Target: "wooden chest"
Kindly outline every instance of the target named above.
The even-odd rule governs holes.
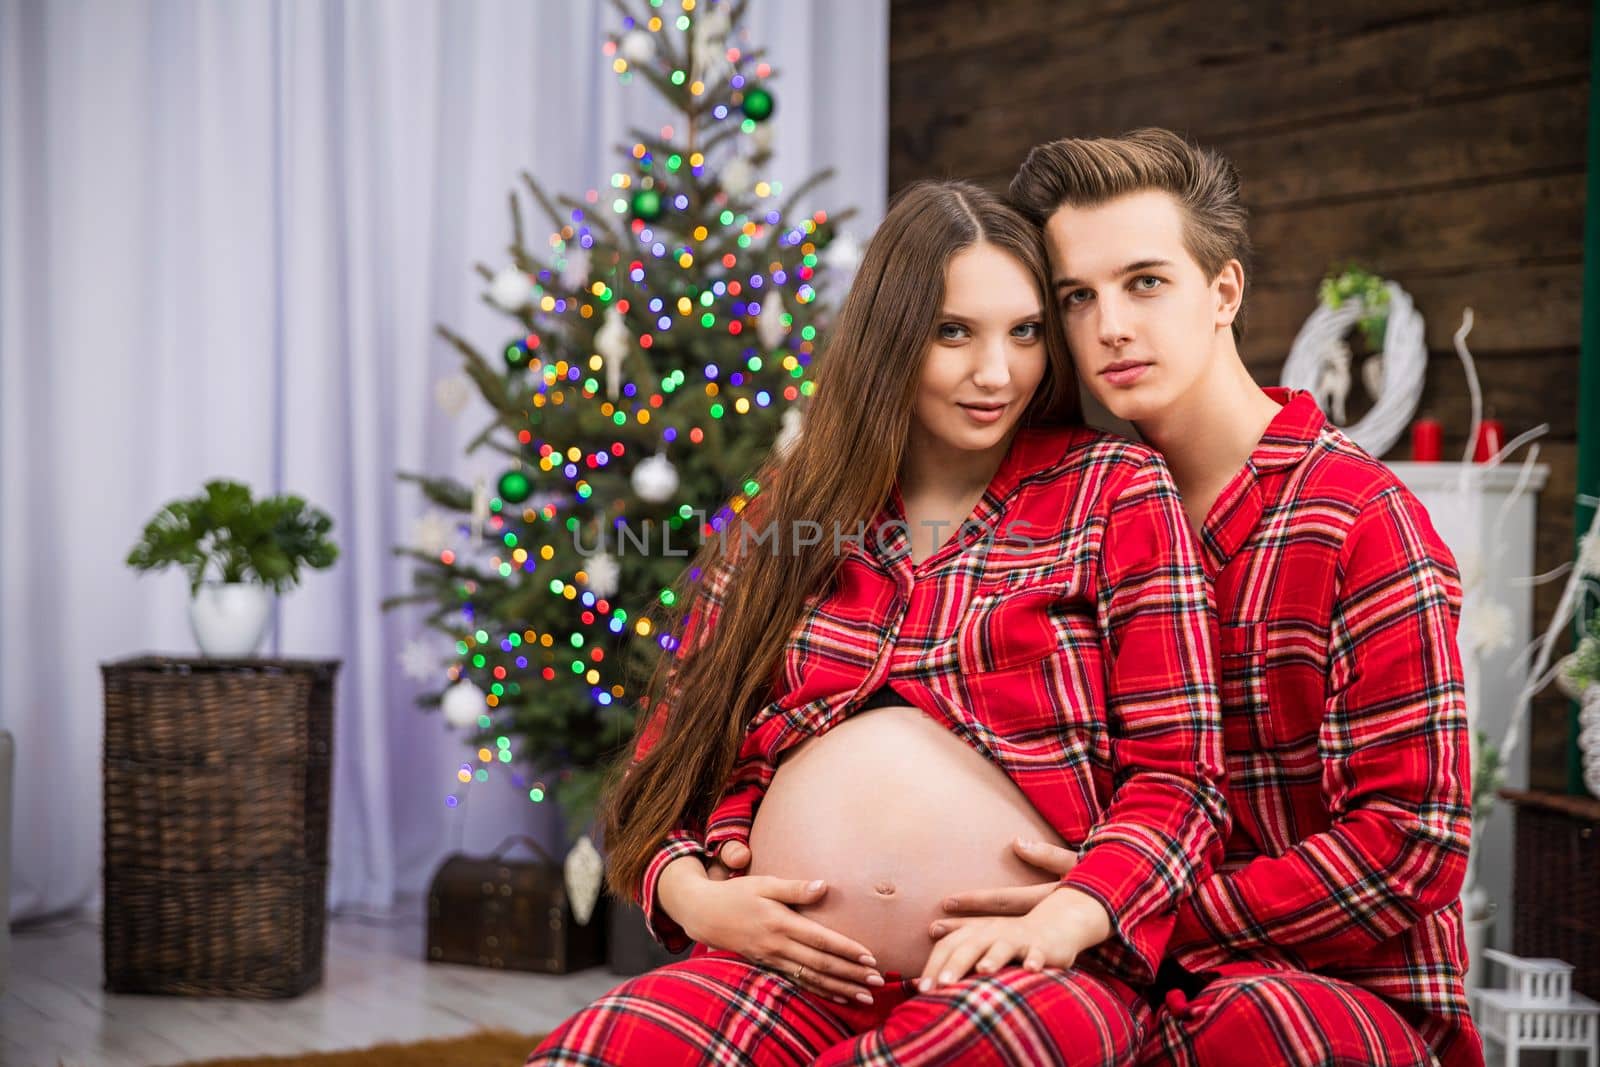
[[[1513,952],[1524,957],[1554,957],[1573,964],[1572,989],[1593,998],[1600,998],[1600,800],[1536,791],[1501,790],[1499,795],[1515,805],[1516,851],[1513,910]]]
[[[428,901],[427,956],[428,961],[563,974],[602,964],[606,959],[607,897],[602,891],[586,924],[576,923],[568,898],[562,867],[531,838],[515,834],[486,858],[456,853],[443,862],[432,880]],[[539,857],[533,860],[506,859],[505,851],[517,841],[526,843]]]

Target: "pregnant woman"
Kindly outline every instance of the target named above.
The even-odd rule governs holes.
[[[532,1054],[533,1064],[1120,1063],[1137,1049],[1147,1011],[1133,987],[1152,978],[1178,902],[1217,858],[1226,821],[1219,791],[1221,746],[1207,585],[1167,470],[1149,450],[1083,427],[1038,232],[992,194],[962,183],[925,183],[900,194],[872,240],[830,340],[802,436],[758,477],[763,491],[691,565],[682,643],[656,670],[632,759],[604,805],[612,889],[641,899],[655,934],[672,947],[698,942],[690,958],[631,980],[568,1020]],[[1009,846],[1019,836],[1080,849],[1081,862],[1026,914],[973,922],[933,944],[927,931],[945,896],[961,889],[1040,882]],[[722,841],[749,838],[750,873],[720,878],[705,865]]]

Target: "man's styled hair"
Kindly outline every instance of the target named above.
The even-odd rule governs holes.
[[[1209,279],[1214,279],[1228,259],[1237,259],[1244,266],[1248,284],[1250,250],[1245,210],[1240,200],[1238,175],[1232,164],[1218,152],[1199,148],[1168,129],[1142,128],[1114,138],[1068,138],[1033,147],[1008,188],[1011,201],[1041,227],[1061,206],[1092,207],[1127,194],[1153,190],[1169,193],[1180,204],[1185,214],[1184,244]],[[1232,325],[1235,339],[1243,338],[1243,304]]]

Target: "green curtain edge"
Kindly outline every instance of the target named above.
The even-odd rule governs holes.
[[[1578,408],[1578,457],[1575,493],[1575,534],[1581,536],[1592,520],[1595,505],[1582,501],[1583,495],[1600,496],[1600,65],[1595,61],[1600,52],[1600,2],[1591,5],[1590,85],[1587,142],[1587,174],[1584,231],[1584,265]],[[1567,792],[1573,794],[1585,794],[1578,744],[1578,704],[1569,704],[1567,756]]]

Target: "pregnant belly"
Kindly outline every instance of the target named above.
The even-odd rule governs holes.
[[[924,712],[911,707],[890,706],[861,713],[798,747],[779,767],[752,823],[750,873],[828,882],[823,902],[800,910],[817,921],[868,946],[882,970],[912,976],[920,972],[933,945],[927,927],[942,914],[942,899],[956,891],[1045,882],[1053,877],[1020,861],[1009,846],[1015,836],[1061,844],[1063,840],[1002,771]]]

